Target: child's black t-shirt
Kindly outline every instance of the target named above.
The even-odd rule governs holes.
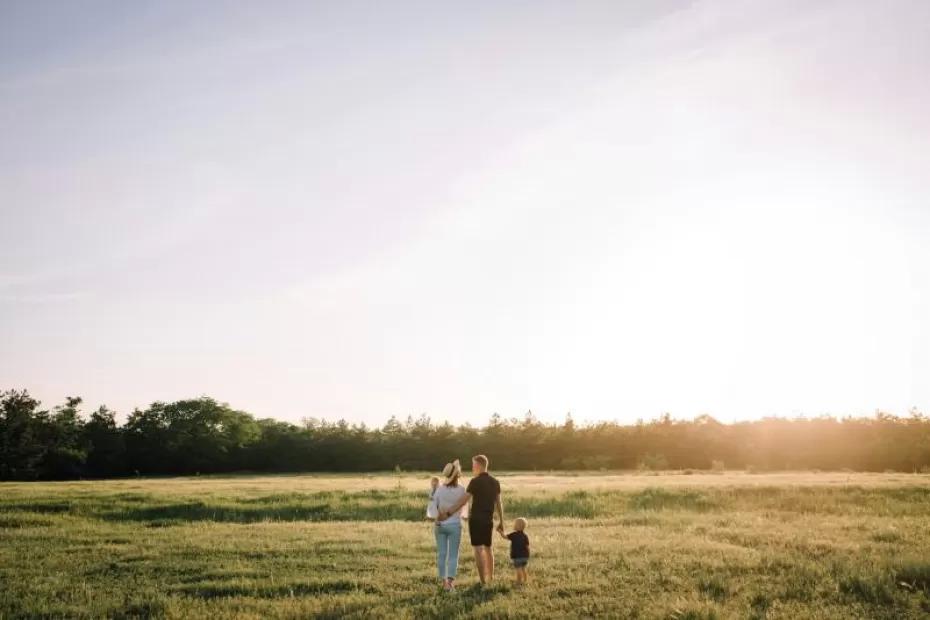
[[[520,531],[515,531],[505,536],[511,541],[510,558],[530,558],[529,545],[529,540],[526,534]]]

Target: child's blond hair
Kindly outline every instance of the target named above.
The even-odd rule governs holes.
[[[528,523],[526,519],[522,517],[520,517],[514,520],[514,526],[517,531],[523,531],[526,527]]]

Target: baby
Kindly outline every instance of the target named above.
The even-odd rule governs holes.
[[[510,555],[515,571],[516,584],[523,587],[527,581],[527,576],[526,567],[529,561],[530,554],[529,545],[529,538],[524,532],[527,525],[527,520],[521,517],[516,519],[514,523],[514,531],[504,536],[502,528],[500,531],[501,535],[510,540],[511,546]]]
[[[434,495],[439,484],[439,477],[433,476],[430,480],[429,502],[427,508],[426,517],[428,520],[435,521],[438,516],[438,510],[433,500],[434,499]]]

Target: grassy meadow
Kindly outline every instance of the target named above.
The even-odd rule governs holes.
[[[500,474],[507,518],[527,516],[533,553],[526,590],[513,589],[505,541],[497,539],[498,577],[494,586],[479,589],[467,535],[463,539],[457,593],[441,593],[435,573],[432,526],[423,520],[428,483],[426,474],[245,476],[38,483],[0,483],[0,618],[65,617],[202,617],[221,618],[380,617],[403,618],[498,617],[739,618],[917,618],[930,616],[930,475],[818,473],[738,474]]]

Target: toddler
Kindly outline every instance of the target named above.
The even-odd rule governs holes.
[[[429,502],[427,507],[426,518],[429,520],[435,521],[438,516],[438,510],[434,501],[434,496],[439,483],[439,477],[433,476],[430,480]]]
[[[500,530],[501,535],[510,540],[511,546],[510,555],[515,571],[516,584],[523,587],[527,581],[527,576],[526,567],[529,561],[530,554],[529,545],[529,539],[524,531],[527,525],[527,520],[521,517],[516,519],[514,523],[514,531],[504,536],[503,529]]]

